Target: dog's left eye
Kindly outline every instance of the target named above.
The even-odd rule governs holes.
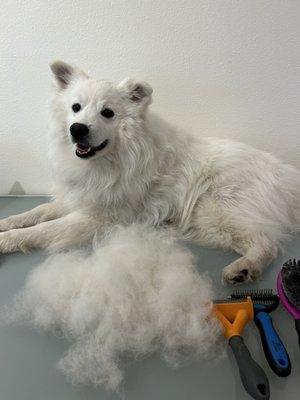
[[[102,110],[101,113],[102,116],[109,119],[110,117],[111,119],[114,115],[114,112],[110,109],[108,108],[106,108]]]
[[[72,110],[76,113],[80,111],[81,107],[82,106],[78,103],[76,103],[72,105]]]

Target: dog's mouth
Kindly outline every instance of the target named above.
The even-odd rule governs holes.
[[[89,158],[95,155],[96,153],[97,152],[103,150],[107,145],[109,141],[106,138],[100,145],[96,147],[91,147],[87,145],[80,143],[76,143],[76,150],[75,152],[76,156],[80,157],[81,158]]]

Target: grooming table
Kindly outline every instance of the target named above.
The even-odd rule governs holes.
[[[124,390],[119,394],[114,394],[88,386],[72,386],[56,368],[56,363],[67,347],[66,342],[51,335],[43,335],[29,328],[17,326],[4,327],[0,326],[0,400],[119,400],[123,398],[127,400],[250,400],[249,396],[245,391],[240,381],[238,370],[229,348],[227,358],[217,361],[200,361],[174,369],[170,368],[157,356],[137,361],[132,361],[126,368]],[[293,320],[280,306],[272,315],[273,321],[290,355],[292,366],[292,374],[287,378],[280,378],[272,372],[265,359],[258,330],[252,321],[248,324],[244,333],[244,337],[253,357],[264,368],[270,382],[272,400],[300,400],[300,354]],[[43,251],[34,251],[30,254],[22,254],[0,255],[0,306],[8,303],[22,286],[29,271],[45,259],[46,255]],[[188,246],[198,255],[198,268],[200,272],[207,271],[216,286],[219,298],[224,298],[234,289],[221,287],[221,269],[239,256],[235,254],[192,245]],[[287,247],[285,255],[281,255],[267,270],[263,276],[263,281],[251,286],[251,288],[275,288],[275,277],[282,264],[287,258],[300,256],[300,237],[296,237]],[[0,218],[25,211],[47,201],[46,197],[0,198]]]

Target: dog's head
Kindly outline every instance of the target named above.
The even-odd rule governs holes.
[[[55,78],[55,84],[59,103],[58,110],[64,126],[62,134],[69,138],[70,148],[78,158],[93,160],[116,149],[121,138],[120,136],[127,130],[136,130],[138,125],[143,119],[147,106],[151,100],[152,89],[148,83],[127,78],[120,83],[116,83],[91,79],[82,71],[61,61],[56,61],[50,65]]]

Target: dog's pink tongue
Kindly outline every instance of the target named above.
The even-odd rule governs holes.
[[[91,149],[91,147],[78,143],[76,144],[77,150],[81,153],[86,153],[90,151]]]

